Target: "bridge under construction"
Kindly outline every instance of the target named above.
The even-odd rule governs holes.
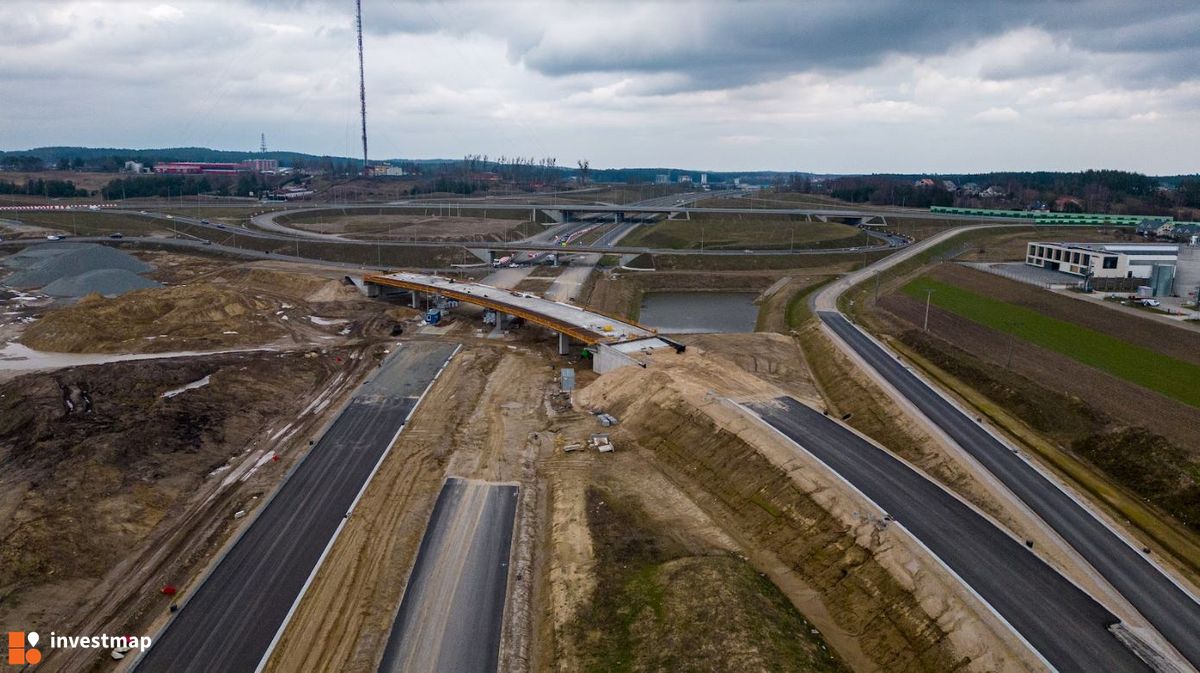
[[[597,356],[593,366],[598,370],[610,369],[617,361],[628,364],[626,354],[631,350],[680,346],[658,336],[654,330],[629,321],[570,304],[545,299],[529,293],[507,290],[475,282],[464,282],[441,276],[402,272],[385,274],[373,274],[362,277],[363,287],[368,296],[379,296],[386,287],[404,289],[413,293],[414,307],[421,292],[476,305],[550,329],[559,335],[559,352],[566,354],[570,338],[596,348]]]

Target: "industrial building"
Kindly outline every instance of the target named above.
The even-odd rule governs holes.
[[[1030,242],[1027,247],[1026,264],[1050,270],[1092,279],[1137,279],[1147,281],[1141,285],[1150,286],[1153,296],[1164,296],[1173,294],[1176,266],[1180,258],[1180,246],[1164,244],[1126,244]],[[1189,260],[1193,259],[1193,255],[1186,255]]]
[[[236,163],[200,162],[162,162],[155,165],[153,169],[156,174],[179,175],[212,174],[235,174],[243,172],[276,172],[279,167],[278,161],[273,159],[251,159]]]

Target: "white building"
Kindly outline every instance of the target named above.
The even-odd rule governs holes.
[[[700,184],[703,185],[707,185],[708,183],[708,177],[706,173],[702,173],[700,176]]]
[[[1090,275],[1095,278],[1131,278],[1150,279],[1156,265],[1175,266],[1179,253],[1179,245],[1131,244],[1064,243],[1030,242],[1027,247],[1026,264],[1080,276]]]
[[[655,184],[669,184],[669,175],[665,174],[657,174],[655,177]]]
[[[680,175],[678,178],[678,184],[688,184],[692,183],[692,177],[689,175]]]

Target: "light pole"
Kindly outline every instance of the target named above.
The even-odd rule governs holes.
[[[1010,338],[1008,352],[1006,360],[1006,370],[1011,370],[1011,365],[1015,342],[1015,335],[1012,331],[1012,329],[1017,323],[1009,323],[1010,332],[1009,333]]]
[[[927,300],[925,310],[924,320],[923,331],[927,332],[928,330],[929,312],[930,308],[931,296],[935,289],[926,289],[927,296]]]

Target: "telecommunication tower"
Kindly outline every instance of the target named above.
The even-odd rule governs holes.
[[[265,133],[262,133],[261,136],[260,149],[260,153],[265,154],[267,151],[267,147],[265,139]]]
[[[362,132],[363,158],[363,174],[367,174],[368,164],[367,137],[365,93],[365,75],[363,53],[362,23],[361,0],[356,0],[358,54],[359,58],[360,74],[360,101]]]

